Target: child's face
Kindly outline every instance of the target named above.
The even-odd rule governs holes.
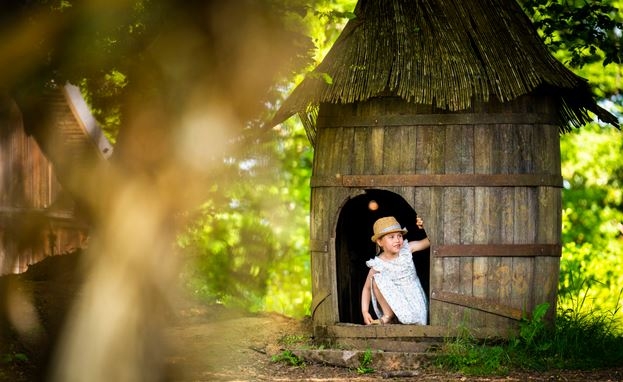
[[[394,254],[398,253],[403,244],[403,235],[399,231],[395,233],[391,233],[384,236],[377,240],[377,244],[382,248],[385,253]]]

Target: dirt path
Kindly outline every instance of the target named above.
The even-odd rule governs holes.
[[[304,339],[310,336],[310,326],[304,321],[296,320],[276,314],[267,314],[236,316],[226,312],[211,312],[210,308],[194,307],[182,311],[183,318],[178,325],[171,327],[168,332],[172,347],[172,353],[167,362],[175,371],[173,379],[180,382],[191,381],[375,381],[381,379],[408,381],[540,381],[544,382],[561,381],[575,382],[596,381],[623,381],[623,367],[605,370],[585,371],[516,372],[502,376],[473,377],[438,371],[429,368],[415,371],[411,376],[401,378],[388,376],[382,370],[369,374],[358,374],[357,370],[310,362],[306,362],[304,366],[294,367],[282,362],[271,362],[271,357],[282,353],[288,346],[284,345],[284,338]]]
[[[399,378],[389,378],[380,371],[372,374],[359,374],[352,368],[339,367],[307,361],[303,366],[294,367],[284,362],[272,362],[272,356],[282,354],[284,350],[294,348],[301,343],[309,342],[311,331],[308,321],[294,319],[277,314],[248,314],[217,306],[207,307],[192,301],[184,301],[174,308],[172,324],[164,330],[168,345],[165,362],[167,374],[162,380],[179,382],[206,381],[374,381],[381,379],[431,381],[623,381],[623,364],[620,368],[587,372],[569,371],[534,373],[514,373],[505,376],[489,377],[472,377],[435,371],[431,368],[418,370],[411,377]],[[35,266],[25,274],[18,276],[0,277],[0,362],[0,381],[22,382],[45,380],[40,375],[42,365],[54,348],[47,346],[59,330],[79,283],[76,276],[76,257],[58,256]],[[49,336],[28,344],[9,330],[7,304],[10,295],[24,299],[17,306],[39,312],[40,321]]]

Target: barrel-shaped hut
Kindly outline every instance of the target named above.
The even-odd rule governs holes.
[[[550,315],[555,309],[561,250],[561,172],[559,134],[592,121],[591,111],[604,121],[618,126],[618,120],[595,104],[587,82],[571,72],[549,54],[529,20],[514,0],[398,0],[360,0],[351,19],[322,63],[289,96],[273,121],[277,123],[294,114],[301,116],[315,150],[311,183],[311,216],[312,316],[316,337],[347,344],[364,344],[389,349],[407,349],[416,346],[419,338],[453,336],[458,328],[468,329],[474,336],[506,336],[539,304],[548,303]],[[432,248],[414,255],[415,266],[429,301],[428,325],[363,326],[360,298],[367,271],[365,261],[374,256],[376,247],[370,240],[374,220],[384,216],[395,216],[409,231],[407,239],[414,240],[428,234]],[[426,234],[415,227],[415,216],[424,218]]]

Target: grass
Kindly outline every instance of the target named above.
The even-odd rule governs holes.
[[[369,347],[364,353],[362,353],[359,360],[360,362],[359,366],[357,368],[357,372],[360,374],[367,374],[372,373],[376,370],[371,366],[373,360],[372,351]]]
[[[23,353],[15,353],[11,352],[13,353],[8,353],[0,355],[0,363],[5,364],[13,363],[28,362],[29,360],[28,356]]]
[[[447,341],[437,353],[434,362],[435,366],[451,371],[456,371],[468,375],[504,375],[510,370],[585,369],[595,369],[623,365],[623,336],[620,329],[619,312],[618,306],[611,311],[596,310],[586,306],[586,298],[577,299],[572,308],[558,311],[554,325],[550,325],[544,319],[550,304],[539,305],[533,310],[532,318],[522,320],[518,333],[515,337],[506,341],[488,342],[477,341],[466,329],[461,335]]]
[[[304,361],[298,357],[289,350],[285,350],[280,353],[271,357],[271,362],[283,362],[291,366],[297,367],[301,367],[305,366]]]

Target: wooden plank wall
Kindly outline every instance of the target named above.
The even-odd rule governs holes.
[[[327,244],[322,251],[312,248],[312,270],[315,311],[314,323],[323,325],[337,322],[337,297],[325,298],[337,293],[335,277],[335,229],[341,206],[352,196],[362,192],[364,188],[381,188],[399,194],[425,219],[428,234],[434,246],[485,244],[560,244],[560,187],[555,185],[485,186],[447,186],[407,184],[340,186],[340,179],[350,175],[453,174],[501,174],[512,179],[514,174],[560,175],[560,159],[558,129],[552,118],[553,103],[524,97],[512,103],[481,105],[463,113],[445,113],[434,110],[429,106],[407,105],[398,99],[382,99],[355,105],[322,105],[319,116],[313,178],[328,180],[324,187],[312,187],[311,242]],[[559,263],[558,256],[541,256],[536,253],[532,256],[436,256],[431,260],[431,325],[442,326],[462,325],[504,329],[516,324],[516,318],[507,318],[544,301],[555,303]],[[488,113],[483,123],[478,123],[478,113]],[[439,113],[442,122],[434,123],[435,113]],[[409,124],[410,120],[420,121],[418,125]]]
[[[86,239],[86,227],[75,221],[71,203],[60,208],[54,206],[61,194],[61,187],[56,178],[53,166],[43,153],[34,138],[25,133],[21,112],[16,103],[8,97],[2,97],[0,101],[0,274],[24,272],[28,265],[38,262],[49,255],[65,253],[83,246]],[[65,109],[69,110],[67,105],[62,105]]]

